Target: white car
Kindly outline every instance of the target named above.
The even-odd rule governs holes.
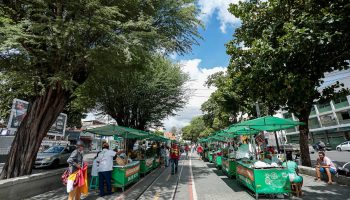
[[[344,142],[338,145],[336,148],[337,151],[341,151],[345,150],[350,151],[350,141],[345,141],[347,142]]]

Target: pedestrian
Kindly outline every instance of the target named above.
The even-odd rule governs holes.
[[[168,146],[167,145],[165,149],[166,153],[165,162],[165,166],[168,167],[169,165],[170,156],[169,158],[170,155],[170,151]]]
[[[166,153],[166,149],[164,145],[161,146],[161,152],[160,150],[161,154],[161,159],[160,157],[161,163],[161,167],[164,168],[165,167]]]
[[[185,146],[185,147],[184,151],[185,149],[186,159],[188,159],[188,157],[189,147],[187,143]]]
[[[203,150],[202,146],[199,144],[198,145],[197,150],[197,154],[201,157],[198,159],[202,160],[202,156]]]
[[[98,156],[100,152],[98,152],[94,158],[91,171],[91,180],[89,181],[95,180],[96,182],[97,184],[98,182],[98,167],[99,165],[98,160]],[[92,181],[90,184],[90,186],[92,185]],[[89,188],[91,189],[91,187]]]
[[[319,158],[317,159],[316,170],[316,176],[315,180],[320,181],[320,174],[322,173],[326,173],[328,178],[328,184],[332,184],[332,178],[331,174],[336,174],[336,168],[333,162],[327,157],[326,157],[324,152],[320,151],[318,154]]]
[[[109,145],[108,143],[104,143],[103,146],[103,148],[97,159],[98,163],[98,167],[99,185],[99,191],[100,189],[99,196],[101,197],[105,196],[104,185],[105,181],[106,182],[107,188],[107,195],[108,195],[112,194],[111,187],[111,178],[113,167],[113,158],[116,154],[116,152],[112,150],[109,150]]]
[[[69,172],[71,175],[74,171],[75,172],[80,169],[83,165],[83,157],[84,145],[82,141],[77,141],[77,145],[76,143],[77,148],[73,151],[67,161],[67,162],[69,165]],[[69,192],[69,195],[68,200],[80,200],[81,192],[81,188],[76,186],[73,190]]]
[[[172,175],[177,173],[178,169],[178,163],[180,156],[179,150],[180,151],[178,146],[174,141],[173,143],[170,150],[170,157],[171,169],[171,173]]]
[[[282,165],[283,167],[287,168],[289,176],[289,179],[291,183],[301,183],[302,186],[303,182],[303,177],[299,175],[298,165],[295,161],[294,162],[292,158],[292,154],[291,152],[287,152],[286,155],[287,162],[283,162]]]

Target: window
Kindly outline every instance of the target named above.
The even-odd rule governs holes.
[[[343,120],[350,119],[350,115],[348,111],[344,111],[346,112],[341,112],[341,116]]]
[[[337,104],[342,102],[346,102],[347,100],[348,99],[344,96],[345,97],[341,97],[334,100],[334,103]]]
[[[319,104],[318,107],[320,109],[325,108],[330,106],[330,104],[328,103],[322,103],[324,104]]]

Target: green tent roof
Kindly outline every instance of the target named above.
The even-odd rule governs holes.
[[[235,127],[240,126],[246,127],[252,129],[254,129],[260,131],[275,131],[288,129],[299,125],[302,125],[303,123],[286,119],[270,116],[265,116],[267,117],[263,117],[255,119],[242,122],[234,125]]]
[[[106,136],[113,136],[118,135],[116,136],[122,137],[126,139],[144,139],[150,137],[150,134],[144,131],[139,130],[121,126],[113,125],[108,125],[100,127],[97,128],[89,129],[83,132],[88,132],[99,135]]]
[[[231,137],[236,137],[238,135],[245,135],[254,134],[260,131],[258,130],[252,129],[245,126],[239,126],[233,125],[231,126],[225,130],[225,132],[231,135],[233,136]]]

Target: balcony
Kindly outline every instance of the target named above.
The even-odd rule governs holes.
[[[343,120],[339,120],[339,123],[342,124],[350,124],[350,119],[347,119]]]
[[[326,127],[333,126],[337,125],[336,121],[328,121],[326,122],[322,122],[323,127]]]
[[[327,112],[332,110],[331,106],[328,102],[327,104],[322,104],[317,106],[318,108],[319,113],[322,113]]]
[[[292,128],[284,130],[287,132],[285,133],[291,133],[296,132],[296,129],[295,128]]]
[[[343,101],[345,102],[334,103],[334,105],[335,109],[339,109],[344,108],[349,106],[349,105],[348,101]]]
[[[316,123],[318,124],[310,124],[309,122],[309,129],[314,129],[321,128],[320,124]]]

